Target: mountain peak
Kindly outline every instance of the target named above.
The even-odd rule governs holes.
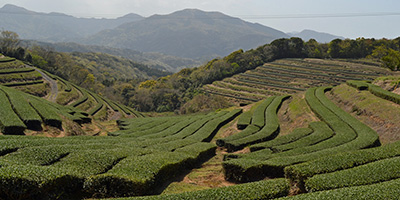
[[[23,13],[27,12],[31,12],[30,11],[22,7],[17,6],[12,4],[8,4],[4,5],[1,9],[0,7],[0,11],[11,12],[25,12]]]
[[[144,19],[144,17],[140,15],[134,13],[131,13],[127,14],[123,16],[118,18],[119,19],[128,19],[134,21],[136,21]]]
[[[321,43],[327,43],[337,38],[344,39],[344,37],[333,35],[328,33],[320,32],[308,29],[304,29],[303,31],[299,32],[292,32],[287,34],[293,37],[297,37],[301,38],[305,41],[307,41],[310,39],[314,39]]]

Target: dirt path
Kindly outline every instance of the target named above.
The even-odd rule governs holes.
[[[48,96],[48,100],[54,102],[55,102],[58,95],[58,89],[57,82],[50,77],[46,74],[44,73],[40,70],[36,68],[33,68],[42,75],[43,79],[44,79],[50,84],[51,90],[49,95]],[[29,67],[31,66],[26,66]]]

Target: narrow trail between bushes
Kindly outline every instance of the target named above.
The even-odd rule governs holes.
[[[179,178],[174,182],[167,186],[165,190],[161,193],[165,194],[180,193],[188,191],[193,191],[214,188],[224,187],[238,184],[231,182],[225,180],[223,168],[223,157],[227,152],[225,148],[218,147],[216,150],[216,155],[211,158],[207,161],[202,164],[198,167],[193,169],[188,173]],[[216,135],[211,142],[215,144],[215,141],[220,138],[223,138],[238,132],[237,125],[237,118],[229,123],[222,127]],[[252,107],[249,105],[240,108],[246,111]]]
[[[55,102],[58,95],[58,89],[57,82],[50,77],[46,74],[44,73],[40,70],[36,68],[33,68],[42,75],[43,79],[49,83],[51,88],[50,94],[48,96],[48,100],[54,102]],[[28,65],[27,67],[29,67]]]
[[[214,188],[230,186],[237,184],[225,180],[223,170],[222,163],[223,159],[223,155],[226,154],[226,150],[222,148],[217,148],[216,155],[207,161],[197,168],[195,168],[183,177],[179,178],[178,182],[173,182],[161,193],[165,194],[180,193],[187,191],[193,191]]]

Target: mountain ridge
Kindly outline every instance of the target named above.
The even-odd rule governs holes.
[[[73,41],[79,38],[94,34],[102,30],[115,28],[121,24],[137,20],[141,20],[145,17],[131,13],[115,19],[110,19],[84,18],[80,18],[65,14],[56,12],[46,13],[31,11],[21,7],[10,4],[5,4],[0,10],[0,15],[2,19],[0,23],[0,28],[17,32],[21,38],[26,39],[36,40],[50,42],[58,42]]]
[[[224,56],[238,49],[250,49],[272,41],[272,40],[289,36],[278,30],[232,17],[219,12],[207,12],[196,9],[185,9],[166,15],[153,15],[143,20],[123,24],[116,28],[111,30],[105,30],[87,38],[81,42],[88,44],[132,49],[147,52],[159,52],[182,57],[194,58]]]
[[[286,33],[292,37],[297,37],[301,38],[305,41],[307,41],[311,39],[315,39],[317,42],[324,43],[328,43],[333,40],[336,39],[345,39],[344,37],[331,34],[308,29],[304,29],[304,30],[300,32],[296,32]]]

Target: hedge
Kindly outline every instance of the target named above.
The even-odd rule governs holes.
[[[261,128],[265,126],[266,118],[266,111],[267,107],[272,103],[272,101],[276,98],[274,96],[267,98],[268,99],[262,101],[256,108],[253,113],[252,120],[252,125],[254,125],[260,128]]]
[[[0,69],[0,74],[5,74],[18,73],[22,73],[35,71],[35,69],[33,68],[10,68],[12,69],[6,68],[8,69]]]
[[[13,134],[20,135],[24,134],[24,130],[27,128],[26,126],[17,115],[12,108],[12,107],[5,93],[1,90],[0,91],[0,129],[2,133],[7,134]]]
[[[318,191],[339,188],[371,184],[400,178],[400,157],[395,157],[377,161],[363,165],[352,168],[314,176],[305,181],[305,186],[308,191]]]
[[[328,190],[319,192],[315,192],[293,196],[291,197],[280,198],[279,200],[319,200],[323,199],[342,200],[346,200],[363,199],[367,200],[371,199],[378,200],[398,199],[400,191],[400,179],[396,179],[390,181],[378,183],[370,185],[349,187],[331,190]]]
[[[229,144],[230,141],[232,141],[249,136],[250,135],[257,133],[260,129],[258,126],[255,126],[251,124],[248,126],[242,131],[233,135],[229,136],[225,138],[219,139],[216,142],[216,144],[221,147],[225,146],[225,145]]]
[[[275,152],[281,152],[285,151],[302,147],[305,147],[313,145],[328,139],[334,136],[334,134],[332,130],[328,127],[326,123],[322,122],[312,122],[308,125],[313,131],[313,133],[296,141],[286,144],[277,146],[273,146],[271,149]]]
[[[81,94],[82,96],[78,99],[72,103],[71,102],[70,106],[75,107],[76,107],[82,104],[87,101],[89,97],[88,98],[88,93],[85,91],[84,91],[76,86],[74,86],[76,90],[78,90]]]
[[[224,168],[227,173],[225,173],[226,177],[231,178],[237,181],[242,181],[259,180],[266,176],[283,176],[283,171],[284,167],[316,159],[325,156],[335,154],[340,152],[366,148],[379,145],[379,140],[376,133],[366,126],[346,113],[347,116],[339,116],[335,114],[345,115],[341,109],[336,106],[325,97],[323,92],[330,87],[323,87],[319,88],[312,88],[306,91],[306,101],[314,112],[333,129],[335,135],[331,138],[314,145],[299,148],[279,153],[271,153],[271,151],[262,150],[246,154],[242,154],[236,159],[229,160],[224,162]],[[259,174],[255,177],[245,177],[250,174]],[[349,124],[345,123],[343,120],[347,120]]]
[[[287,144],[298,140],[309,135],[313,133],[313,130],[309,128],[298,128],[294,130],[290,133],[291,134],[281,136],[269,141],[264,142],[256,144],[250,146],[250,151],[252,152],[257,151],[263,149],[270,148],[276,146]]]
[[[369,86],[368,87],[368,83],[364,81],[359,81],[349,80],[345,82],[347,83],[346,84],[352,87],[354,87],[358,89],[359,90],[367,90]]]
[[[46,125],[48,125],[62,129],[62,120],[58,114],[58,113],[57,109],[51,106],[39,99],[33,98],[29,98],[29,102],[31,105],[41,117]]]
[[[213,153],[211,156],[215,154],[215,146],[208,145],[206,148],[202,147],[198,148],[190,148],[187,150],[191,150],[190,154],[186,153],[184,149],[176,152],[162,152],[155,154],[150,154],[145,156],[135,157],[128,157],[122,160],[110,170],[103,174],[97,175],[90,178],[85,182],[84,188],[90,193],[96,195],[93,197],[112,197],[133,196],[149,194],[153,194],[154,189],[169,179],[174,177],[182,172],[185,168],[190,168],[201,159],[205,159],[203,152]],[[198,149],[197,155],[193,155],[193,150]],[[114,186],[118,184],[118,188]]]
[[[400,142],[396,142],[383,146],[374,148],[345,152],[334,155],[328,157],[324,157],[311,161],[291,166],[285,168],[285,176],[292,180],[303,180],[309,177],[319,174],[333,172],[339,170],[347,169],[352,167],[382,159],[390,158],[391,157],[400,156]]]
[[[348,81],[347,84],[360,90],[364,90],[369,89],[367,90],[376,96],[393,102],[397,104],[400,104],[400,95],[394,93],[389,91],[385,90],[378,86],[373,84],[361,81]]]
[[[327,157],[325,157],[304,163],[291,166],[285,168],[285,176],[291,180],[292,185],[296,185],[303,191],[305,191],[305,187],[304,182],[309,178],[315,175],[320,174],[334,172],[340,170],[348,169],[353,167],[365,164],[379,160],[393,157],[400,156],[400,141],[395,143],[390,144],[380,147],[374,148],[354,151],[342,153]]]
[[[266,114],[265,121],[265,126],[259,131],[251,135],[242,138],[227,142],[225,140],[225,146],[228,150],[229,151],[235,151],[244,148],[245,146],[265,141],[270,140],[274,138],[278,135],[279,131],[279,121],[277,115],[277,113],[283,101],[290,97],[291,96],[280,96],[274,98],[265,111],[265,116]],[[255,112],[256,113],[257,109]]]
[[[114,199],[117,200],[168,200],[183,199],[181,200],[204,199],[212,199],[216,200],[237,199],[245,200],[264,199],[271,199],[289,195],[288,194],[290,189],[286,179],[275,179],[273,180],[269,180],[250,183],[231,186],[211,189],[175,194],[160,195],[156,196],[136,197]]]
[[[253,113],[249,111],[242,113],[239,117],[237,124],[237,128],[240,130],[242,130],[246,128],[247,126],[251,124],[252,116]]]

